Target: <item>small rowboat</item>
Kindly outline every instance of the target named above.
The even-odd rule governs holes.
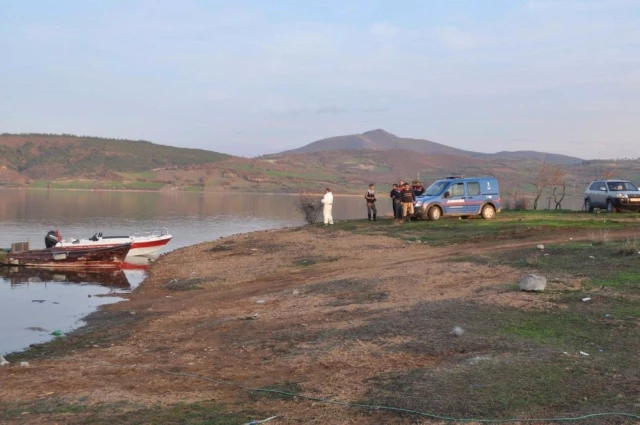
[[[12,250],[4,260],[6,265],[15,266],[46,268],[64,268],[68,269],[89,268],[118,268],[122,263],[130,250],[131,244],[128,243],[110,247],[100,247],[81,249],[67,250],[59,248],[53,248],[34,250]]]

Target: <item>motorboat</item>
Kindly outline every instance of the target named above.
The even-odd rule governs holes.
[[[100,232],[87,239],[63,239],[58,231],[49,231],[45,238],[45,245],[49,248],[63,248],[68,250],[83,249],[97,247],[111,247],[127,243],[132,244],[128,254],[129,257],[138,256],[152,256],[158,253],[172,238],[167,229],[163,228],[164,229],[147,232],[137,233],[130,236],[108,236],[104,235]]]
[[[131,247],[131,243],[120,244],[112,246],[98,246],[73,249],[68,249],[57,247],[53,247],[45,249],[28,250],[28,242],[23,243],[14,244],[11,250],[4,259],[5,265],[13,266],[47,268],[58,269],[70,269],[89,268],[93,269],[112,268],[119,268],[125,259]]]

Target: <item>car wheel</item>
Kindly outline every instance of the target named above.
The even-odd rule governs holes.
[[[434,206],[429,209],[428,214],[429,219],[434,220],[434,221],[439,219],[442,215],[442,212],[439,207],[435,206]]]
[[[590,213],[593,212],[594,208],[589,198],[586,198],[584,202],[584,207],[585,211],[590,212]]]
[[[482,209],[481,214],[483,218],[488,220],[494,218],[496,213],[495,209],[492,205],[486,204]]]
[[[611,200],[608,200],[606,205],[607,211],[608,213],[612,213],[616,212],[616,209],[615,209]]]

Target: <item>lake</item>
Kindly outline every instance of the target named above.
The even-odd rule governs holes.
[[[300,214],[293,207],[298,195],[243,194],[172,192],[127,192],[36,190],[7,190],[0,190],[0,248],[8,248],[12,242],[30,241],[31,248],[44,248],[44,237],[48,231],[58,229],[64,238],[71,237],[87,238],[96,233],[127,235],[166,227],[173,237],[164,252],[182,247],[239,233],[278,228],[303,224]],[[30,271],[16,268],[0,267],[0,355],[26,348],[30,344],[49,340],[53,331],[67,332],[84,324],[81,319],[100,305],[122,301],[118,294],[131,291],[145,279],[143,267],[135,267],[116,273],[87,273]],[[365,200],[360,197],[335,197],[333,215],[335,220],[366,218]],[[381,216],[391,212],[391,204],[386,193],[380,195],[379,212]]]

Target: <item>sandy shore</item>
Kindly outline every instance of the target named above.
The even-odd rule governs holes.
[[[428,302],[445,309],[453,299],[476,305],[516,306],[522,308],[539,308],[544,301],[539,295],[504,291],[505,282],[516,282],[522,272],[511,268],[449,261],[452,255],[493,252],[532,245],[532,239],[492,241],[470,245],[436,248],[382,236],[361,235],[330,228],[311,226],[238,235],[179,249],[164,255],[150,267],[146,281],[124,302],[108,306],[88,319],[89,326],[55,343],[37,346],[28,352],[30,367],[0,370],[0,399],[28,403],[50,394],[67,399],[87,398],[93,405],[122,401],[144,405],[213,400],[227,406],[249,406],[256,411],[284,415],[277,424],[312,423],[377,423],[360,410],[300,399],[296,401],[257,396],[228,382],[248,388],[278,388],[336,401],[361,401],[370,398],[370,380],[380,375],[439,365],[461,350],[457,339],[449,334],[455,322],[427,322],[424,333],[438,350],[412,350],[403,348],[421,339],[419,328],[412,334],[387,329],[386,318],[391,317],[408,327],[421,317],[418,310]],[[381,416],[385,423],[411,423],[397,416]],[[565,238],[559,234],[546,239],[550,240]]]

